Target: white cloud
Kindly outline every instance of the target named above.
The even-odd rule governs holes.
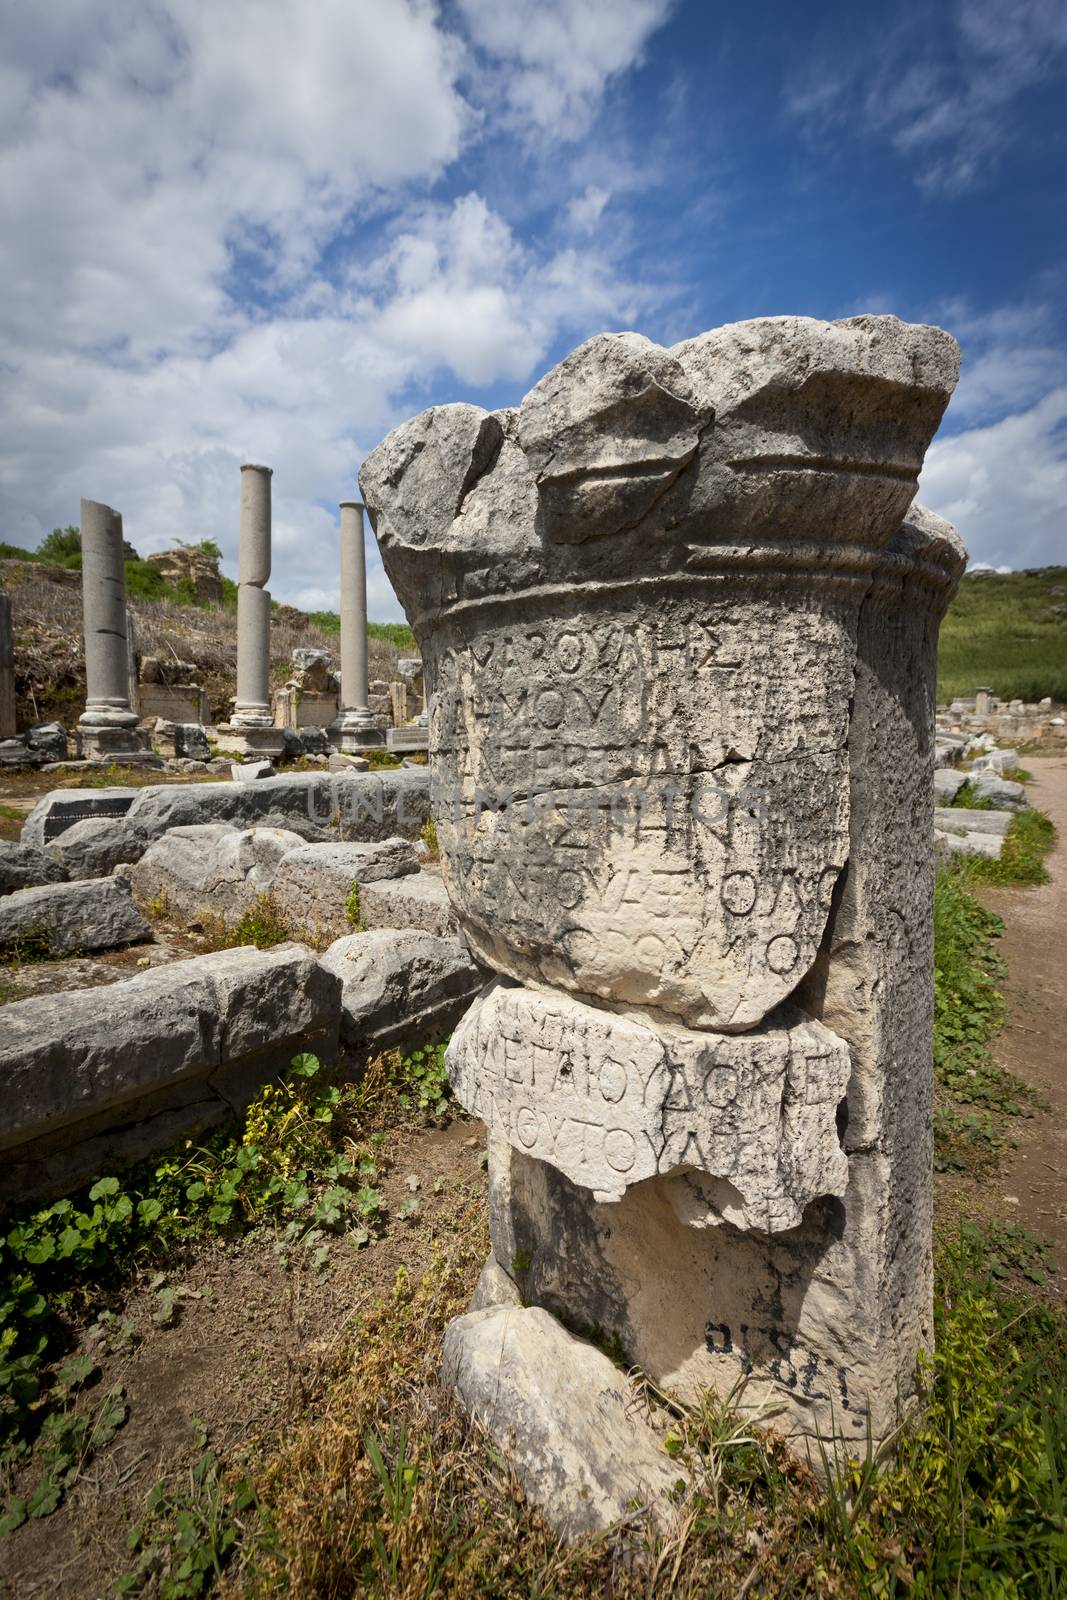
[[[954,522],[976,564],[1017,569],[1067,561],[1067,387],[1059,387],[1028,408],[993,423],[937,439],[929,450],[919,488],[921,502]]]
[[[470,99],[471,48],[430,0],[225,0],[114,1],[104,12],[79,0],[49,0],[49,5],[8,7],[0,24],[0,276],[2,538],[32,545],[52,526],[76,520],[80,495],[116,503],[142,552],[210,535],[235,559],[239,462],[252,458],[274,465],[274,594],[318,606],[337,594],[336,501],[351,492],[360,458],[436,378],[449,387],[512,383],[518,398],[554,339],[629,318],[638,300],[601,253],[523,241],[478,193],[443,204],[426,198],[491,113]],[[588,25],[575,8],[550,4],[541,47],[513,54],[500,24],[497,91],[509,105],[527,103],[531,71],[554,83],[545,40],[565,36],[586,61],[568,60],[557,75],[569,123],[593,115],[607,82],[635,58],[664,2],[627,0],[605,30],[605,55],[597,63]],[[368,584],[378,615],[400,615],[374,554]]]
[[[958,193],[978,185],[995,167],[1003,150],[1013,141],[1017,104],[1028,91],[1062,76],[1067,68],[1067,10],[1060,0],[961,0],[946,19],[947,28],[933,27],[930,9],[921,5],[890,20],[881,14],[859,41],[822,43],[795,74],[786,94],[788,107],[815,132],[827,134],[858,127],[889,142],[913,167],[918,184],[930,193]]]
[[[638,60],[649,37],[665,22],[676,0],[505,0],[457,0],[473,45],[491,59],[497,69],[492,79],[510,121],[521,128],[553,140],[578,138],[589,129],[608,83]]]

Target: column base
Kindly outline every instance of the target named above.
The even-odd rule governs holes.
[[[332,746],[341,753],[358,754],[365,750],[382,748],[387,740],[370,710],[344,713],[327,728],[327,735]]]
[[[228,725],[219,725],[215,733],[215,740],[218,750],[227,754],[252,755],[263,757],[279,757],[285,752],[286,742],[284,731],[276,728],[272,725],[249,727],[232,722]]]
[[[79,756],[89,760],[101,759],[105,760],[119,756],[138,756],[150,751],[150,737],[139,729],[135,717],[132,724],[78,724],[75,731],[76,748]]]
[[[414,723],[387,730],[386,739],[387,747],[390,751],[401,752],[427,752],[429,747],[429,732],[428,727]]]

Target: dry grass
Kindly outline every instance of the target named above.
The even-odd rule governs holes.
[[[53,718],[71,724],[84,704],[84,667],[80,573],[14,560],[0,562],[0,585],[11,593],[16,653],[16,684],[20,726]],[[132,598],[130,604],[139,654],[194,663],[210,704],[212,719],[221,720],[228,715],[236,681],[237,619],[233,611]],[[271,622],[271,687],[280,687],[288,677],[294,648],[322,648],[339,661],[338,635],[325,632],[295,609],[284,606]],[[369,640],[370,678],[393,678],[399,650],[385,639]]]

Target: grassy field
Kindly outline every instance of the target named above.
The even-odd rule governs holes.
[[[1067,608],[1057,615],[1055,607],[1067,607],[1067,565],[1006,574],[984,573],[966,574],[941,628],[938,668],[938,701],[971,696],[979,685],[989,686],[1001,699],[1020,698],[1032,702],[1051,695],[1056,701],[1067,701]]]

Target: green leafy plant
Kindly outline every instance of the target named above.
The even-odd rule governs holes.
[[[353,932],[360,933],[366,931],[366,925],[362,916],[360,896],[360,886],[357,880],[353,880],[345,904],[345,916],[349,926]]]

